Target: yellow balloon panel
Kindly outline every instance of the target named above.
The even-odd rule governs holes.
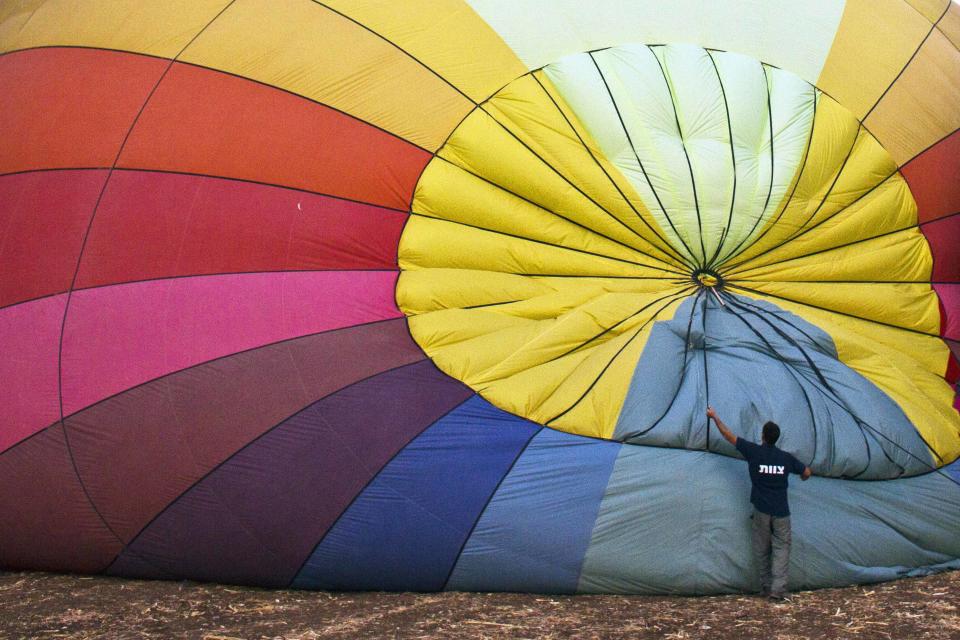
[[[230,0],[114,0],[110,2],[99,0],[26,0],[0,3],[0,52],[47,46],[69,46],[94,47],[142,53],[155,56],[171,58],[178,54],[214,17],[230,4]]]
[[[184,53],[183,60],[257,80],[326,104],[384,129],[431,151],[435,150],[473,105],[428,69],[370,31],[320,4],[306,0],[291,0],[281,3],[264,0],[240,0],[211,25]]]
[[[863,118],[901,71],[931,28],[930,21],[903,0],[847,0],[842,18],[829,54],[816,85],[839,101],[859,118]]]
[[[526,72],[526,68],[498,34],[463,0],[403,0],[402,10],[398,10],[397,3],[389,0],[332,0],[325,4],[371,29],[407,52],[476,102],[482,101],[509,82]]]
[[[960,127],[960,51],[941,31],[934,30],[911,62],[864,123],[883,143],[899,165],[904,164],[917,154]]]
[[[829,310],[812,307],[793,297],[803,295],[801,284],[765,284],[756,288],[758,293],[737,291],[749,296],[767,300],[801,317],[828,332],[837,348],[840,360],[872,382],[898,404],[936,455],[946,463],[960,457],[960,415],[952,407],[954,391],[942,376],[949,355],[947,346],[937,335],[925,335],[887,326],[874,321],[851,317]],[[918,305],[935,306],[935,296],[926,285],[928,293],[916,301]],[[817,305],[824,306],[824,300],[818,298]]]

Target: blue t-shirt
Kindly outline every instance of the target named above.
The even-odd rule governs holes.
[[[772,445],[759,445],[738,436],[735,447],[744,457],[748,463],[752,487],[750,501],[758,511],[777,517],[785,517],[790,515],[787,498],[788,476],[791,473],[801,474],[806,467],[792,455]]]

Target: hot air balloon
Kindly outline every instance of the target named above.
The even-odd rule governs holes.
[[[791,588],[849,585],[960,567],[960,216],[960,5],[942,0],[596,2],[467,0],[356,1],[266,0],[15,0],[0,10],[0,567],[319,589],[454,590],[705,594],[753,590],[747,473],[734,448],[709,429],[704,408],[715,405],[739,435],[757,441],[765,419],[783,424],[782,446],[812,467],[816,476],[791,492],[794,527]]]

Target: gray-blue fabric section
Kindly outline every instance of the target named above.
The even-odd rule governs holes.
[[[706,295],[684,302],[671,320],[655,323],[633,376],[614,434],[614,440],[665,447],[710,450],[734,457],[739,455],[714,429],[709,432],[704,410],[709,402],[737,435],[759,443],[762,426],[768,419],[779,423],[783,432],[777,445],[811,466],[818,475],[864,479],[892,478],[928,472],[934,463],[930,451],[898,405],[868,380],[838,360],[836,348],[828,335],[803,319],[766,302],[723,293],[728,303],[721,307],[714,296]]]
[[[479,591],[507,591],[553,593],[572,593],[576,591],[583,561],[604,492],[621,445],[617,443],[595,440],[544,429],[530,443],[485,510],[461,554],[447,585],[448,590]]]
[[[755,590],[758,586],[750,545],[750,484],[745,462],[709,452],[624,445],[603,498],[578,586],[579,592],[712,594]],[[795,478],[790,490],[793,532],[789,588],[793,590],[874,582],[960,567],[960,486],[946,476],[954,472],[958,462],[942,472],[892,480],[858,481],[815,477],[804,483]]]

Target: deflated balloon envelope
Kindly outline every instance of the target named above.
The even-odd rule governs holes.
[[[791,489],[794,537],[790,588],[853,584],[960,567],[960,417],[958,413],[960,172],[960,8],[951,2],[720,4],[502,2],[379,3],[230,1],[101,3],[78,1],[10,3],[0,13],[0,219],[0,405],[0,566],[323,589],[674,593],[750,591],[752,582],[747,468],[704,418],[711,404],[740,436],[756,441],[767,419],[783,426],[782,447],[813,467],[816,477]]]

